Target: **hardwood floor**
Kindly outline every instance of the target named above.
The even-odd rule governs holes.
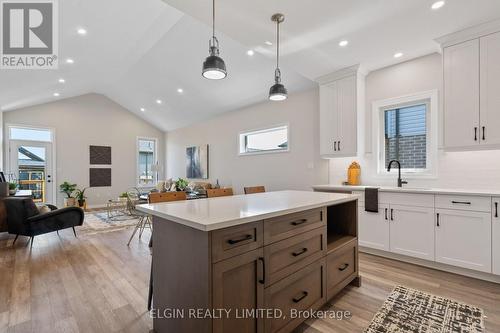
[[[134,237],[130,248],[125,245],[133,229],[96,234],[74,238],[71,229],[60,232],[61,236],[52,234],[36,237],[32,251],[25,245],[28,238],[20,238],[13,248],[12,244],[13,238],[0,233],[0,332],[148,332],[152,327],[152,322],[146,309],[150,261],[148,245],[150,231],[146,230],[141,241]],[[362,332],[394,287],[399,284],[481,307],[486,312],[486,332],[500,332],[500,285],[433,270],[361,253],[360,260],[360,271],[363,279],[361,288],[349,287],[336,298],[331,309],[349,311],[353,314],[350,320],[321,319],[309,320],[295,331],[300,333],[353,332]]]

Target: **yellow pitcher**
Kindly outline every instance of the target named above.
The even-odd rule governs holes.
[[[360,183],[360,172],[361,174],[360,165],[356,162],[352,162],[348,169],[347,176],[348,184],[351,185],[359,185]]]

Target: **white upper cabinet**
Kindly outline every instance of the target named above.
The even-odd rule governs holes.
[[[444,144],[446,148],[463,148],[479,144],[479,40],[473,40],[464,43],[444,48]]]
[[[444,134],[444,148],[448,150],[463,150],[500,149],[500,93],[500,25],[499,21],[472,28],[470,32],[466,30],[437,39],[443,47],[444,107],[443,128]]]
[[[500,32],[480,38],[480,102],[481,144],[496,145],[500,145]]]
[[[354,156],[357,154],[357,119],[359,108],[363,106],[362,98],[363,100],[364,77],[358,73],[358,65],[317,79],[320,83],[320,153],[324,158]]]

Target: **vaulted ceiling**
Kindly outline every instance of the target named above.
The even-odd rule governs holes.
[[[500,0],[448,0],[440,10],[430,10],[433,0],[313,0],[217,0],[217,32],[221,47],[221,54],[228,67],[228,78],[221,81],[209,81],[201,77],[201,65],[208,52],[211,18],[211,1],[207,0],[84,0],[59,0],[60,22],[60,65],[58,70],[0,70],[0,107],[2,112],[91,92],[102,93],[163,130],[175,129],[229,111],[266,100],[269,87],[273,80],[275,48],[264,43],[275,40],[275,27],[269,17],[277,11],[287,16],[282,27],[283,80],[291,93],[313,87],[315,78],[341,68],[359,63],[369,71],[439,50],[433,38],[500,17]],[[78,35],[77,29],[83,27],[88,31],[85,36]],[[350,42],[345,48],[337,44],[344,39]],[[396,59],[392,56],[397,52],[403,52],[403,57]],[[74,64],[64,63],[67,58],[73,58]],[[247,54],[248,49],[256,52],[252,57]],[[66,83],[57,82],[62,77]]]

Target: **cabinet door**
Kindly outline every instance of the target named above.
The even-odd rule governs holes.
[[[264,291],[263,276],[264,270],[263,249],[261,248],[217,263],[213,265],[213,309],[221,309],[230,310],[229,316],[213,320],[213,332],[244,332],[248,333],[252,332],[263,332],[264,326],[263,318],[236,318],[239,310],[240,317],[243,310],[244,311],[263,308],[264,304]]]
[[[500,144],[500,93],[500,32],[480,38],[480,71],[481,75],[480,92],[480,111],[481,133],[481,144]]]
[[[445,148],[455,148],[475,146],[480,142],[479,123],[479,40],[478,39],[445,48],[443,61],[444,71],[444,144]]]
[[[337,144],[337,154],[343,156],[355,156],[357,152],[357,80],[356,76],[350,76],[338,81],[338,110],[339,136]]]
[[[491,216],[489,212],[480,212],[457,210],[436,209],[436,261],[447,264],[487,272],[491,272]]]
[[[391,252],[428,260],[434,260],[434,208],[405,206],[403,205],[390,205],[389,213],[390,229],[390,248]]]
[[[365,206],[361,204],[358,206],[359,214],[358,212],[359,244],[361,246],[381,250],[388,251],[390,250],[389,243],[389,205],[379,205],[379,212],[377,213],[365,211]]]
[[[494,274],[500,275],[500,197],[493,197],[493,203],[492,208],[493,206],[492,217],[492,254],[493,256],[492,261],[493,265],[492,270]]]
[[[337,153],[336,148],[336,142],[339,136],[338,130],[339,126],[338,117],[338,86],[337,82],[333,82],[326,85],[322,85],[320,88],[320,151],[321,155],[332,155]]]

